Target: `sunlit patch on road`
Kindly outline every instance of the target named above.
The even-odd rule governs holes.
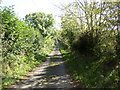
[[[72,88],[72,81],[68,79],[68,75],[67,74],[64,66],[64,62],[62,61],[62,57],[60,52],[58,48],[56,48],[58,49],[54,48],[50,55],[46,58],[46,62],[44,62],[41,66],[36,68],[36,70],[35,70],[29,74],[29,76],[26,80],[22,80],[21,82],[16,83],[16,85],[13,85],[15,89],[16,88]]]

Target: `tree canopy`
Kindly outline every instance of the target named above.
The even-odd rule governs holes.
[[[54,24],[54,20],[51,14],[47,14],[39,12],[35,13],[29,14],[25,16],[25,21],[27,21],[29,25],[33,26],[36,30],[37,28],[43,36],[47,36],[48,33],[50,33],[50,29]]]

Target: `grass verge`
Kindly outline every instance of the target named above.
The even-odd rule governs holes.
[[[73,79],[77,80],[81,85],[85,88],[119,88],[119,81],[120,79],[118,73],[119,72],[116,68],[112,69],[111,68],[107,69],[107,71],[105,71],[105,69],[102,68],[106,68],[104,64],[100,62],[102,60],[94,60],[97,58],[90,56],[81,55],[78,53],[72,53],[68,51],[61,49],[61,52],[66,63],[69,70],[70,73],[71,71],[73,78]]]

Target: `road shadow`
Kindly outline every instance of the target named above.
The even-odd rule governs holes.
[[[63,63],[61,55],[53,55],[53,58],[51,58],[51,63],[55,63],[52,65],[50,63],[49,67],[46,67],[44,71],[46,73],[42,74],[39,74],[35,75],[41,78],[36,78],[39,80],[44,79],[44,81],[38,82],[40,83],[35,86],[37,87],[41,87],[42,86],[44,88],[57,88],[55,87],[66,88],[64,87],[69,88],[70,87],[70,83],[67,78],[67,74],[65,69],[64,66],[64,61]],[[42,84],[42,85],[39,84],[43,83]]]

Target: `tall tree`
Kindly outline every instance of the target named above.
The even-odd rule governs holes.
[[[54,24],[54,20],[51,14],[47,14],[38,12],[36,13],[29,14],[25,16],[25,21],[27,21],[29,25],[33,26],[34,28],[39,30],[40,32],[44,37],[47,36],[48,33],[50,33],[50,29],[53,25]]]

